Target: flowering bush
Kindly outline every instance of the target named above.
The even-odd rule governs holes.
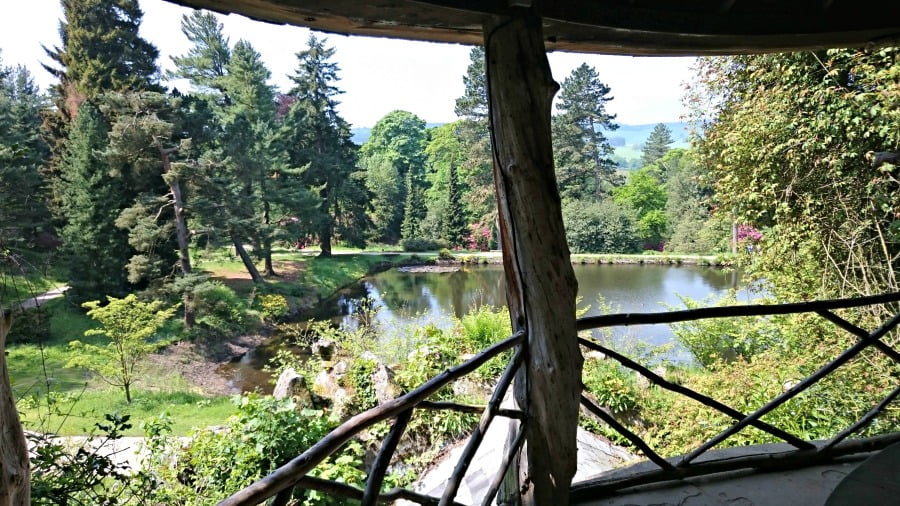
[[[762,238],[762,233],[751,225],[743,224],[738,226],[737,231],[737,239],[739,242],[743,241],[747,241],[753,243],[759,242]]]
[[[470,233],[466,241],[466,245],[467,249],[471,250],[488,251],[492,237],[491,227],[478,223],[470,224]]]

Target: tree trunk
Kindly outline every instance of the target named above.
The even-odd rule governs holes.
[[[578,347],[575,323],[575,299],[577,288],[565,236],[553,163],[550,123],[551,101],[559,86],[552,79],[543,43],[541,19],[529,9],[511,9],[511,15],[489,17],[484,26],[489,107],[493,145],[495,187],[498,201],[500,235],[507,286],[507,299],[514,331],[526,329],[528,350],[523,368],[516,380],[516,401],[529,413],[526,422],[526,448],[520,458],[519,500],[526,505],[568,505],[569,488],[576,469],[576,433],[581,385],[582,356]]]
[[[30,502],[30,464],[27,446],[11,389],[6,358],[6,339],[12,323],[11,312],[0,308],[0,506],[28,506]]]
[[[189,249],[189,234],[186,222],[183,198],[179,179],[170,173],[171,165],[169,154],[175,150],[160,149],[164,172],[166,181],[173,196],[177,243],[179,248],[180,265],[183,276],[189,276],[192,272]],[[191,329],[195,323],[195,316],[192,293],[186,289],[183,295],[184,305],[184,315],[183,324],[185,329]]]
[[[333,220],[330,211],[329,201],[330,201],[328,188],[323,188],[320,192],[324,209],[324,222],[319,232],[320,248],[320,257],[332,257],[332,252]]]
[[[238,236],[235,232],[231,232],[230,234],[236,251],[241,259],[250,276],[254,283],[263,283],[264,281],[258,270],[247,252]]]
[[[278,275],[274,270],[272,258],[272,241],[269,233],[270,217],[270,203],[266,200],[263,201],[264,209],[264,223],[266,227],[266,233],[262,241],[262,250],[264,261],[264,275],[267,277],[275,277]]]

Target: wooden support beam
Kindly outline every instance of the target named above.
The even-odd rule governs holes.
[[[525,450],[519,461],[521,502],[526,505],[568,505],[569,487],[576,469],[576,434],[579,406],[582,357],[578,348],[575,325],[575,300],[577,284],[569,258],[554,170],[550,128],[552,98],[559,88],[552,78],[544,47],[541,18],[528,8],[511,8],[508,15],[485,17],[484,40],[494,165],[494,178],[498,204],[500,235],[507,286],[507,300],[514,330],[527,330],[527,350],[522,374],[516,377],[516,400],[527,414],[525,425]]]

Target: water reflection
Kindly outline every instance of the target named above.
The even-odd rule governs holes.
[[[483,305],[498,307],[505,306],[505,282],[502,267],[498,265],[483,266],[463,266],[455,272],[408,272],[392,270],[375,275],[341,291],[338,296],[320,306],[316,319],[331,319],[335,323],[353,329],[359,326],[360,304],[368,299],[378,311],[375,317],[387,345],[393,346],[392,354],[401,358],[411,345],[412,330],[430,324],[445,328],[453,326],[453,317],[459,318]],[[615,265],[573,265],[579,287],[580,309],[586,310],[586,317],[612,312],[655,312],[684,308],[680,296],[712,303],[728,289],[738,289],[738,302],[748,303],[752,294],[743,289],[738,272],[712,267],[619,264]],[[662,357],[675,361],[689,361],[689,353],[673,344],[673,333],[667,325],[649,325],[614,329],[603,334],[595,330],[595,336],[609,341],[619,351],[632,356],[649,347],[669,345]],[[276,350],[287,345],[275,336],[264,345],[245,357],[241,363],[232,364],[222,369],[222,373],[232,377],[234,386],[241,390],[251,390],[256,387],[271,388],[265,384],[268,376],[258,371]]]
[[[360,286],[379,309],[377,320],[385,329],[408,328],[412,325],[433,323],[443,327],[450,325],[449,314],[458,318],[483,305],[498,307],[505,305],[505,282],[501,265],[463,266],[457,271],[443,273],[388,271],[366,279],[352,292],[342,293],[336,302],[341,311],[334,321],[354,328],[353,309],[361,297]],[[739,274],[733,270],[710,267],[625,264],[621,265],[573,265],[579,287],[580,309],[586,309],[589,316],[610,312],[654,312],[684,308],[680,296],[698,300],[717,299],[728,289],[741,287]],[[617,342],[639,341],[655,346],[672,343],[673,333],[667,325],[657,325],[616,329],[611,336]],[[668,355],[670,359],[683,360],[687,357],[682,350],[675,349]],[[739,291],[739,300],[748,301],[750,296],[746,291]]]

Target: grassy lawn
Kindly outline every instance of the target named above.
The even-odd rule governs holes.
[[[268,284],[277,291],[288,294],[299,295],[310,293],[321,299],[329,296],[339,289],[363,277],[372,271],[375,267],[383,264],[400,265],[407,263],[416,258],[427,258],[435,255],[422,254],[379,252],[349,250],[328,258],[318,257],[316,251],[308,249],[303,251],[277,250],[273,252],[274,269],[280,276],[266,280]],[[247,295],[253,291],[255,287],[240,260],[221,253],[214,255],[209,255],[197,261],[197,267],[210,273],[214,278],[219,279],[240,294]]]
[[[131,415],[132,427],[124,435],[143,436],[141,422],[153,419],[164,413],[173,421],[173,435],[187,435],[193,428],[224,424],[225,420],[236,411],[236,407],[229,397],[209,397],[183,390],[159,391],[137,390],[133,392],[133,403],[127,404],[121,390],[108,388],[102,389],[89,388],[83,391],[73,391],[67,394],[52,396],[52,409],[48,410],[45,399],[28,398],[18,404],[23,425],[28,429],[64,435],[80,435],[90,433],[95,424],[104,420],[104,415],[114,413]]]
[[[69,435],[86,433],[107,413],[131,414],[133,426],[128,435],[141,435],[140,421],[154,418],[166,411],[173,420],[176,434],[186,434],[194,426],[220,425],[235,410],[228,397],[209,397],[194,393],[186,381],[175,373],[151,369],[143,371],[134,393],[134,402],[128,406],[121,390],[112,388],[96,379],[82,369],[64,367],[69,358],[67,347],[70,341],[76,339],[97,344],[105,344],[105,338],[99,336],[85,337],[84,331],[94,326],[94,321],[61,297],[48,302],[42,308],[49,316],[49,334],[42,345],[31,343],[15,343],[8,346],[8,361],[13,391],[18,403],[23,422],[28,429],[46,431]],[[151,389],[155,385],[165,385],[165,389]],[[51,393],[48,400],[48,386]]]

